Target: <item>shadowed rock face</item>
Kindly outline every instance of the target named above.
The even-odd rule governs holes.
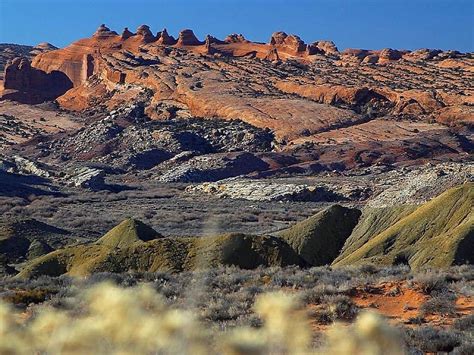
[[[58,49],[58,48],[47,42],[42,42],[35,46],[30,46],[11,44],[0,44],[0,80],[3,80],[5,66],[11,62],[14,59],[18,57],[22,57],[26,58],[30,60],[40,53],[42,53]]]
[[[11,64],[6,66],[5,73],[4,90],[3,99],[11,99],[19,102],[33,104],[55,99],[60,96],[73,87],[72,83],[66,75],[59,71],[52,71],[48,73],[36,68],[32,67],[28,59],[24,58],[16,58]]]
[[[8,263],[17,263],[25,260],[29,260],[51,252],[54,246],[58,246],[58,242],[63,245],[67,243],[67,236],[68,232],[50,225],[41,222],[34,219],[10,219],[0,220],[0,258]]]
[[[157,43],[163,45],[172,45],[176,44],[176,42],[175,38],[169,35],[166,29],[163,29],[162,31],[158,33],[157,37],[158,39]]]
[[[360,216],[360,210],[347,208],[337,205],[335,205],[313,216],[280,233],[280,237],[286,241],[309,265],[318,266],[329,264],[338,256],[342,247],[356,225]]]

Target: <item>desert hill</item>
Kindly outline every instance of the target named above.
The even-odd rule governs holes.
[[[251,269],[261,266],[305,265],[303,261],[298,256],[284,241],[274,237],[233,234],[219,236],[195,238],[187,237],[160,238],[148,241],[137,240],[131,244],[128,232],[117,236],[121,239],[116,247],[110,246],[101,242],[70,247],[52,252],[31,262],[20,272],[19,277],[32,277],[42,275],[57,276],[66,273],[73,276],[79,276],[88,275],[95,272],[123,272],[136,271],[140,272],[171,271],[181,271],[211,268],[223,265],[233,265],[246,269]],[[129,224],[129,221],[125,221],[120,225]]]
[[[392,265],[405,263],[414,269],[425,267],[441,267],[472,262],[471,255],[474,228],[473,213],[474,184],[468,183],[449,190],[421,206],[401,206],[390,208],[370,209],[361,214],[359,210],[335,205],[281,232],[278,237],[237,234],[202,237],[162,237],[151,228],[139,221],[128,219],[115,227],[95,243],[66,247],[35,259],[28,263],[18,276],[25,277],[37,276],[43,274],[55,276],[65,273],[72,275],[84,275],[99,271],[118,272],[136,271],[143,272],[192,270],[227,265],[233,265],[248,269],[264,266],[283,266],[287,265],[318,266],[331,264],[337,267],[358,264]]]
[[[133,244],[141,241],[144,242],[152,240],[161,237],[156,231],[142,222],[134,219],[127,219],[112,229],[96,242],[99,244],[113,248],[126,248]]]
[[[33,219],[19,219],[15,220],[10,219],[0,221],[0,254],[6,263],[16,263],[28,259],[32,259],[50,252],[56,248],[63,246],[68,242],[67,238],[68,232],[64,230]]]
[[[316,266],[325,265],[331,263],[337,255],[358,222],[360,214],[360,210],[346,208],[339,205],[335,205],[328,208],[280,233],[279,236],[288,242],[301,257],[310,265]]]
[[[335,266],[351,265],[359,263],[392,264],[402,263],[407,264],[414,268],[425,266],[445,267],[454,264],[472,263],[472,252],[474,245],[474,183],[468,183],[449,190],[432,200],[413,210],[412,208],[402,211],[402,216],[396,217],[397,221],[391,216],[385,217],[385,228],[376,228],[371,236],[366,234],[358,238],[366,242],[352,251],[350,243],[334,262]],[[383,215],[385,211],[378,212]]]

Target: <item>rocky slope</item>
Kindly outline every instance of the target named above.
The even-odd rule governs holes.
[[[0,101],[0,209],[6,221],[11,217],[34,218],[72,231],[75,239],[87,240],[87,245],[58,250],[43,259],[46,270],[83,274],[100,270],[192,270],[203,260],[208,265],[230,264],[242,266],[338,263],[407,263],[413,267],[453,264],[466,258],[433,256],[428,241],[448,235],[453,244],[446,244],[446,254],[454,253],[472,226],[468,215],[454,227],[439,207],[417,214],[422,205],[451,187],[473,180],[474,60],[472,53],[432,50],[402,51],[387,49],[377,51],[356,49],[341,51],[331,41],[303,42],[298,36],[277,32],[265,43],[256,43],[235,34],[221,40],[208,36],[202,40],[186,29],[175,38],[165,30],[155,33],[147,26],[119,34],[102,25],[91,37],[74,42],[65,48],[0,46],[0,65],[8,58]],[[110,244],[91,243],[120,221],[131,215],[159,227],[165,238],[137,222],[110,233]],[[318,213],[311,219],[282,232],[293,221]],[[446,230],[428,227],[438,218],[446,221]],[[17,260],[0,261],[1,266],[11,272]],[[340,209],[324,210],[334,201],[345,205]],[[41,275],[43,266],[33,267],[31,272]],[[236,252],[255,256],[254,260],[242,258]],[[412,227],[418,223],[427,227],[424,231]],[[221,226],[209,226],[222,217]],[[397,236],[406,232],[410,241]],[[443,202],[457,210],[451,200]],[[145,229],[147,238],[139,237]]]
[[[185,30],[175,39],[164,30],[155,35],[147,26],[142,26],[134,33],[127,30],[120,35],[102,25],[92,37],[80,40],[65,48],[38,53],[31,62],[26,58],[13,60],[6,68],[2,99],[31,103],[56,99],[60,108],[77,111],[69,114],[56,110],[56,117],[40,109],[33,112],[3,102],[1,122],[6,129],[0,138],[4,147],[23,142],[27,143],[21,150],[24,157],[54,165],[80,161],[98,163],[127,171],[157,168],[150,172],[154,178],[166,181],[213,181],[223,178],[253,173],[262,176],[285,174],[311,174],[326,170],[345,170],[378,164],[422,163],[427,160],[462,160],[472,149],[473,59],[471,54],[425,50],[411,52],[351,50],[340,52],[333,43],[321,41],[306,45],[296,36],[279,32],[272,35],[268,43],[254,43],[238,35],[231,35],[222,41],[209,36],[200,42],[190,30]],[[221,162],[235,157],[225,155],[200,158],[195,155],[235,152],[273,152],[269,154],[246,155],[254,161],[245,172]],[[32,114],[41,118],[31,121]]]
[[[203,182],[238,176],[263,177],[350,170],[376,165],[388,166],[421,164],[427,161],[467,161],[473,149],[473,59],[471,53],[432,50],[402,51],[338,50],[334,43],[321,40],[307,45],[297,36],[278,32],[273,34],[268,43],[254,43],[236,34],[221,40],[209,36],[204,40],[197,39],[191,30],[183,30],[176,39],[164,30],[155,34],[146,26],[140,26],[135,33],[127,30],[119,35],[102,24],[91,38],[82,39],[62,49],[53,50],[49,47],[32,58],[14,59],[7,67],[0,111],[0,143],[5,149],[5,157],[16,155],[51,165],[51,170],[75,176],[79,172],[80,178],[72,185],[85,186],[82,169],[101,169],[94,176],[125,174],[124,180],[147,177],[166,182]],[[31,104],[56,99],[58,107],[15,104],[9,100]]]

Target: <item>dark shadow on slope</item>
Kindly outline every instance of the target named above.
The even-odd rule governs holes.
[[[50,183],[48,179],[42,177],[30,175],[22,175],[10,173],[4,171],[0,171],[0,196],[15,197],[27,197],[32,194],[37,195],[65,196],[64,194],[56,190],[56,188],[50,185]]]

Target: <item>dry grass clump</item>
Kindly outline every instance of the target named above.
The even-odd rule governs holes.
[[[349,327],[344,327],[337,324],[330,329],[327,334],[326,344],[322,349],[321,354],[351,354],[376,355],[380,354],[393,355],[401,355],[406,353],[401,338],[400,332],[396,329],[391,327],[377,314],[370,312],[366,312],[361,314],[353,325]]]
[[[431,271],[427,271],[414,276],[413,280],[416,285],[421,291],[427,295],[431,295],[432,293],[445,291],[448,287],[446,279],[446,275],[442,273],[438,273]]]
[[[165,300],[150,287],[145,285],[125,289],[108,283],[102,283],[83,292],[70,311],[58,310],[45,306],[39,307],[30,320],[22,320],[14,310],[4,303],[0,303],[0,354],[28,354],[35,353],[58,354],[199,354],[322,354],[403,354],[400,335],[374,314],[363,314],[351,327],[334,325],[322,349],[311,348],[312,333],[305,315],[292,295],[279,292],[260,295],[255,302],[254,309],[264,324],[260,328],[240,327],[224,332],[206,328],[191,311],[178,310],[166,306]]]
[[[421,305],[420,310],[420,315],[424,316],[432,314],[449,315],[454,315],[456,312],[456,304],[455,306],[456,298],[454,295],[448,294],[442,294],[431,298],[426,301]]]
[[[323,308],[318,312],[317,316],[319,320],[323,323],[328,323],[336,321],[341,320],[349,321],[354,319],[358,313],[358,307],[354,303],[348,296],[342,295],[327,295],[322,297],[322,302]]]

